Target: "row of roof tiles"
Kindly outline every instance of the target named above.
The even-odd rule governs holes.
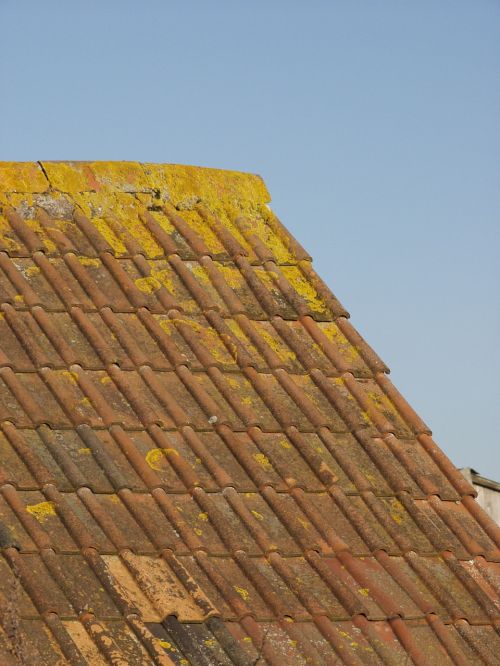
[[[428,494],[437,495],[442,499],[456,501],[471,490],[458,474],[449,479],[440,467],[442,461],[437,457],[435,444],[426,434],[412,440],[399,440],[392,435],[381,438],[343,433],[332,434],[327,428],[320,428],[317,433],[301,433],[293,426],[279,433],[267,433],[255,427],[237,433],[224,425],[208,430],[196,431],[190,425],[167,431],[154,424],[146,429],[125,431],[121,425],[113,425],[108,429],[93,429],[84,424],[72,430],[57,430],[43,424],[37,428],[16,428],[11,421],[3,421],[0,433],[0,448],[2,455],[2,479],[22,489],[40,488],[44,483],[55,483],[64,492],[86,485],[101,493],[126,487],[139,492],[159,486],[173,492],[182,492],[198,486],[210,492],[231,486],[242,492],[250,492],[267,485],[280,492],[297,487],[309,492],[320,492],[334,485],[347,494],[370,492],[386,497],[403,491],[416,498],[426,498]]]
[[[114,493],[97,493],[85,485],[74,492],[62,492],[52,484],[45,484],[41,490],[17,490],[12,484],[4,483],[0,490],[0,515],[4,526],[1,540],[4,546],[11,544],[28,552],[42,546],[63,552],[75,552],[80,547],[94,547],[109,553],[114,548],[127,548],[139,553],[151,553],[158,549],[170,548],[181,554],[200,549],[214,555],[226,555],[242,550],[253,556],[278,552],[285,556],[296,556],[310,547],[325,556],[331,556],[339,550],[348,550],[357,556],[366,556],[380,550],[399,555],[414,551],[425,556],[451,550],[456,558],[467,560],[478,554],[498,563],[500,555],[488,523],[480,526],[465,506],[439,500],[434,496],[427,500],[412,500],[406,493],[380,498],[368,493],[358,496],[347,496],[338,489],[313,494],[297,488],[283,494],[266,485],[260,491],[240,493],[231,486],[216,494],[196,487],[189,493],[172,493],[159,486],[146,493],[137,493],[125,487]],[[324,524],[324,515],[329,515],[332,524]]]
[[[14,548],[7,548],[1,566],[0,593],[7,604],[14,581],[12,568],[24,583],[16,601],[19,614],[25,618],[33,618],[40,614],[55,613],[62,618],[75,619],[87,610],[103,621],[136,614],[145,622],[161,623],[164,618],[174,614],[182,622],[199,622],[213,615],[236,621],[251,615],[257,622],[288,618],[294,621],[315,621],[323,616],[335,621],[345,621],[356,615],[363,615],[370,621],[380,621],[389,617],[416,619],[434,613],[445,623],[466,619],[471,624],[488,624],[498,616],[498,607],[490,600],[495,568],[480,558],[469,562],[455,561],[449,552],[446,556],[424,557],[411,553],[401,558],[391,557],[382,552],[371,558],[356,558],[345,551],[329,559],[310,551],[303,556],[285,557],[273,552],[266,557],[251,557],[239,550],[231,557],[212,556],[198,550],[194,555],[181,556],[165,550],[161,557],[135,554],[125,549],[118,554],[99,553],[90,546],[75,554],[60,554],[50,549],[42,549],[37,553],[20,553]]]
[[[98,620],[90,613],[85,613],[80,621],[61,619],[54,613],[48,613],[44,620],[29,619],[21,621],[18,632],[19,640],[15,652],[23,662],[50,666],[69,662],[78,666],[113,664],[117,666],[160,664],[164,666],[185,666],[192,664],[203,666],[252,666],[259,663],[280,666],[284,664],[335,666],[343,664],[350,666],[402,666],[407,662],[409,652],[432,666],[447,666],[451,663],[445,653],[454,655],[454,663],[464,666],[479,666],[496,663],[499,645],[497,634],[491,626],[471,626],[463,619],[452,625],[442,625],[436,616],[430,614],[427,620],[416,619],[412,620],[395,619],[390,622],[369,622],[361,615],[351,620],[334,622],[323,616],[320,622],[257,622],[248,616],[240,622],[223,621],[215,616],[203,623],[180,623],[173,615],[162,623],[143,623],[134,616],[124,620]],[[10,666],[12,657],[9,638],[0,631],[0,664]]]
[[[107,307],[116,312],[127,312],[143,307],[155,312],[177,309],[190,315],[213,309],[226,316],[247,313],[250,318],[259,319],[275,316],[291,319],[308,315],[319,321],[331,321],[333,313],[341,314],[345,313],[331,298],[328,304],[321,294],[319,285],[313,286],[313,278],[307,274],[310,264],[304,261],[300,266],[278,267],[268,261],[264,267],[241,263],[228,265],[216,262],[207,257],[198,262],[182,260],[177,254],[168,259],[146,260],[140,254],[133,258],[118,259],[109,253],[103,253],[96,259],[69,253],[61,257],[48,258],[43,252],[37,252],[29,258],[12,258],[5,252],[0,252],[0,268],[7,279],[2,282],[2,301],[20,309],[41,305],[45,310],[64,311],[76,306],[91,311]]]
[[[164,427],[192,425],[197,429],[205,429],[212,424],[225,423],[237,431],[257,425],[268,432],[294,426],[306,432],[326,426],[335,432],[344,432],[348,429],[365,429],[372,434],[393,433],[405,439],[426,430],[410,427],[400,416],[378,382],[369,379],[356,382],[349,375],[338,379],[326,377],[319,371],[306,375],[291,375],[280,369],[270,374],[259,373],[249,367],[242,373],[224,373],[216,368],[192,373],[186,366],[179,366],[175,372],[154,372],[150,366],[142,366],[136,371],[126,371],[113,364],[105,371],[84,370],[75,363],[65,370],[41,368],[36,372],[14,372],[10,366],[0,368],[1,420],[11,420],[21,428],[46,423],[56,428],[88,424],[97,428],[121,423],[128,430],[157,423]],[[375,411],[382,406],[383,412]]]
[[[0,200],[5,206],[2,218],[2,248],[12,256],[30,256],[38,251],[51,255],[63,255],[70,252],[92,258],[106,251],[118,257],[141,255],[150,259],[161,259],[174,253],[187,261],[208,255],[218,261],[227,262],[245,256],[251,264],[261,264],[269,260],[284,265],[294,265],[310,258],[298,244],[291,241],[285,244],[279,221],[265,204],[252,211],[252,222],[241,215],[232,222],[226,219],[224,225],[202,205],[194,204],[192,208],[183,210],[181,215],[170,203],[131,195],[113,196],[107,207],[102,205],[101,195],[88,195],[83,199],[72,201],[63,196],[45,195],[26,199],[26,194],[4,199],[0,193]],[[98,205],[92,202],[92,197],[99,201]],[[16,204],[23,214],[15,211]],[[83,210],[75,205],[82,205]]]
[[[9,366],[19,372],[31,372],[41,367],[63,368],[73,364],[96,370],[115,364],[126,371],[146,364],[156,370],[170,370],[179,365],[186,365],[196,370],[214,366],[230,372],[251,366],[262,373],[281,368],[294,375],[317,369],[329,376],[337,376],[343,371],[359,377],[370,377],[379,365],[358,340],[348,341],[351,333],[347,320],[340,319],[335,322],[316,322],[307,317],[292,322],[276,317],[268,321],[250,320],[243,314],[227,320],[212,312],[188,317],[172,308],[167,314],[151,313],[146,307],[130,313],[116,313],[107,306],[93,313],[75,306],[64,312],[48,312],[37,304],[29,310],[14,307],[5,301],[0,307],[0,331],[3,353],[0,359],[0,367]]]

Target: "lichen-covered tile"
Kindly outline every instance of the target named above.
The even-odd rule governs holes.
[[[308,458],[308,450],[303,457],[285,433],[263,433],[258,436],[259,447],[286,484],[290,487],[299,486],[312,492],[316,492],[324,489],[324,485],[309,464],[308,460],[312,463],[316,462],[316,453],[312,446],[308,448],[312,454]],[[309,433],[303,435],[314,437],[319,441],[316,435]],[[317,467],[318,472],[322,462],[319,462]]]
[[[75,552],[77,549],[77,545],[71,537],[58,514],[56,502],[48,499],[45,495],[40,492],[34,491],[19,491],[18,496],[22,504],[24,512],[29,515],[47,536],[47,542],[53,548],[61,552]]]
[[[168,548],[178,551],[186,552],[186,548],[175,526],[162,510],[162,504],[155,502],[154,498],[148,493],[134,493],[126,489],[124,489],[119,492],[119,497],[127,508],[137,524],[149,539],[157,551],[162,551]],[[144,546],[142,543],[136,546],[136,550],[141,551],[145,550],[149,553],[150,549],[148,545]],[[129,541],[130,545],[134,543]]]
[[[302,501],[306,515],[309,508],[313,509],[316,515],[321,516],[329,516],[328,524],[318,525],[318,529],[322,532],[324,538],[333,544],[337,538],[347,545],[352,553],[362,555],[369,554],[370,550],[348,518],[343,513],[328,493],[322,492],[318,493],[306,493],[302,495]]]
[[[22,454],[15,449],[12,444],[6,436],[4,432],[0,431],[0,466],[2,483],[6,483],[17,484],[18,488],[23,489],[34,489],[38,488],[38,484],[23,460]]]
[[[350,433],[322,433],[321,439],[328,450],[339,465],[350,478],[353,485],[359,487],[359,483],[366,484],[373,489],[376,493],[388,495],[392,494],[392,490],[384,476],[384,470],[379,469],[358,440]]]
[[[111,527],[118,533],[120,541],[119,545],[130,549],[138,553],[150,553],[155,551],[155,547],[147,536],[145,531],[137,521],[134,516],[120,496],[113,494],[93,494],[91,500],[83,497],[82,498],[96,522],[100,525],[103,531],[107,531]],[[109,534],[111,539],[116,541],[114,534]]]
[[[71,420],[74,425],[78,425],[82,423],[87,423],[94,427],[102,427],[104,423],[102,417],[97,410],[79,382],[80,374],[77,368],[62,370],[53,370],[48,368],[43,370],[42,375],[46,386],[50,388],[52,395],[56,396],[59,403],[64,406],[65,418],[58,421],[53,417],[46,421],[53,427],[61,427],[68,426]],[[62,413],[58,404],[58,409],[57,413]]]
[[[256,486],[245,466],[238,460],[236,455],[216,432],[199,432],[198,436],[204,446],[211,456],[222,470],[226,473],[229,478],[229,482],[239,491],[254,491]],[[201,481],[201,487],[207,490],[207,483],[213,484],[209,476],[205,481]],[[244,438],[244,445],[250,446],[248,437],[242,433],[240,437]],[[199,468],[203,461],[198,458],[199,462],[197,468],[197,472],[201,479],[201,471]],[[259,453],[255,448],[254,453]]]
[[[0,179],[2,192],[43,192],[48,188],[49,184],[39,163],[37,162],[2,162],[0,166]]]
[[[131,431],[125,432],[112,428],[112,435],[122,448],[122,456],[129,466],[133,464],[136,474],[140,476],[144,483],[149,484],[159,485],[169,492],[185,492],[185,485],[169,461],[169,456],[174,454],[158,446],[147,432],[141,431]],[[178,455],[180,455],[178,448],[176,448]]]

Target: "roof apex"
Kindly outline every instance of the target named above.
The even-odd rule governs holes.
[[[0,162],[0,192],[41,193],[51,189],[71,194],[104,190],[112,190],[131,193],[144,192],[155,192],[159,198],[180,202],[186,197],[192,199],[198,197],[208,202],[212,199],[259,203],[266,203],[270,201],[270,195],[261,177],[257,175],[235,171],[193,166],[169,164],[145,163],[130,161],[40,161],[38,162]]]

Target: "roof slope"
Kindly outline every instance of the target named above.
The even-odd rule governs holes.
[[[0,663],[55,664],[329,665],[334,664],[497,664],[499,653],[499,529],[476,504],[472,488],[435,445],[428,429],[390,383],[385,366],[349,323],[346,312],[313,270],[308,256],[268,209],[269,195],[260,177],[191,167],[129,163],[0,163],[0,621]]]

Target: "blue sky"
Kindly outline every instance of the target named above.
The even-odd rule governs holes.
[[[500,188],[500,3],[493,0],[346,1],[185,1],[75,0],[71,2],[0,0],[0,90],[0,160],[79,159],[122,159],[193,164],[257,172],[266,179],[277,214],[314,257],[316,269],[352,314],[352,322],[392,369],[391,378],[431,427],[436,439],[457,466],[473,466],[483,474],[500,480],[499,396],[500,284],[499,238]]]

